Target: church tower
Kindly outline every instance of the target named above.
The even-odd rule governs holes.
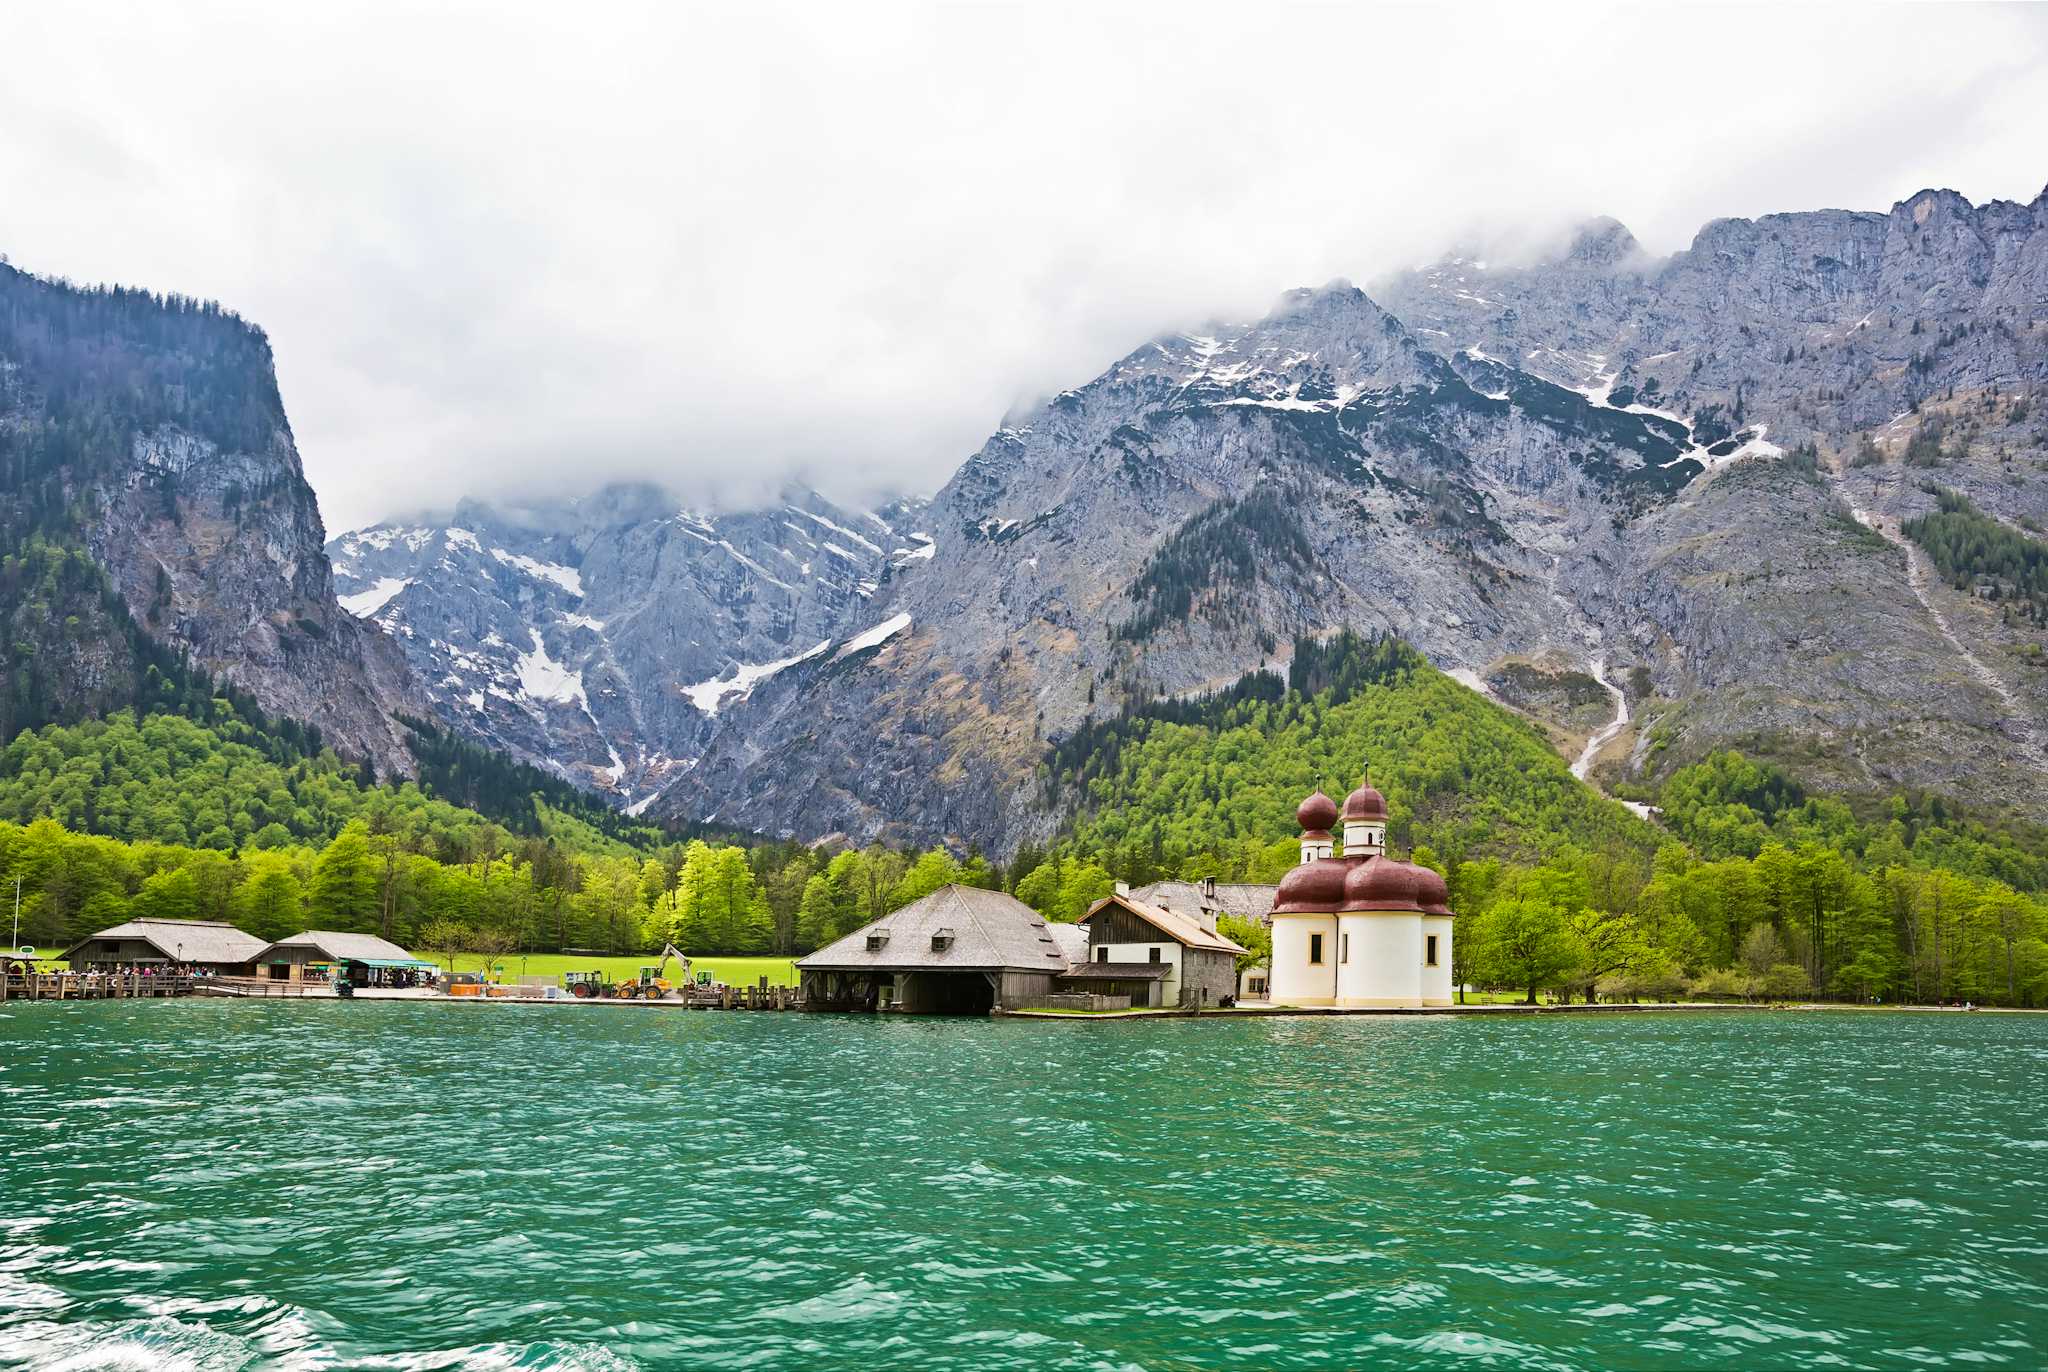
[[[1319,789],[1298,806],[1297,816],[1302,832],[1300,847],[1300,860],[1303,864],[1333,856],[1334,841],[1331,829],[1338,817],[1338,809],[1335,802]]]
[[[1349,860],[1384,856],[1388,812],[1384,796],[1369,783],[1369,767],[1360,786],[1347,797],[1342,811],[1344,855]]]

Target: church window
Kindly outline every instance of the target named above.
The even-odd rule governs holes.
[[[1350,936],[1348,932],[1340,935],[1340,962],[1349,964]]]
[[[1425,961],[1427,966],[1434,967],[1438,965],[1438,936],[1431,935],[1426,937],[1426,952]]]
[[[1314,965],[1320,965],[1323,961],[1324,934],[1314,933],[1309,936],[1309,964]]]

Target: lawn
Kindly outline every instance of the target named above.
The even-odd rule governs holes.
[[[516,981],[521,975],[557,977],[565,971],[602,971],[609,980],[637,979],[640,967],[653,965],[656,959],[654,954],[602,957],[549,954],[508,954],[497,961],[501,977],[507,981]],[[785,957],[730,957],[710,956],[692,959],[692,978],[697,972],[710,971],[716,980],[738,987],[754,986],[765,975],[771,986],[795,986],[798,980],[793,959]],[[454,968],[459,971],[477,971],[479,959],[466,955],[457,957]],[[681,982],[681,969],[672,961],[665,972],[671,981]],[[446,959],[420,954],[446,968]]]

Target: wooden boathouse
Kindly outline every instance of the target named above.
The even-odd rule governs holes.
[[[951,884],[854,931],[798,961],[803,1001],[807,1010],[884,1011],[919,1014],[975,1014],[1047,1004],[1058,978],[1085,955],[1085,934],[1075,926],[1050,923],[1031,908],[1007,893]]]

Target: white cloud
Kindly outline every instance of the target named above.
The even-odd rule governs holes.
[[[70,3],[11,14],[0,105],[0,248],[24,269],[215,296],[267,327],[303,456],[334,528],[476,492],[514,495],[637,475],[727,500],[803,474],[838,492],[937,485],[1016,401],[1079,382],[1159,329],[1256,311],[1290,285],[1371,276],[1476,233],[1541,232],[1588,213],[1614,214],[1659,252],[1682,246],[1706,218],[1833,205],[1879,209],[1925,185],[2029,200],[2048,178],[2048,103],[2037,98],[2048,24],[2041,9],[1600,8],[975,7],[231,6]]]

